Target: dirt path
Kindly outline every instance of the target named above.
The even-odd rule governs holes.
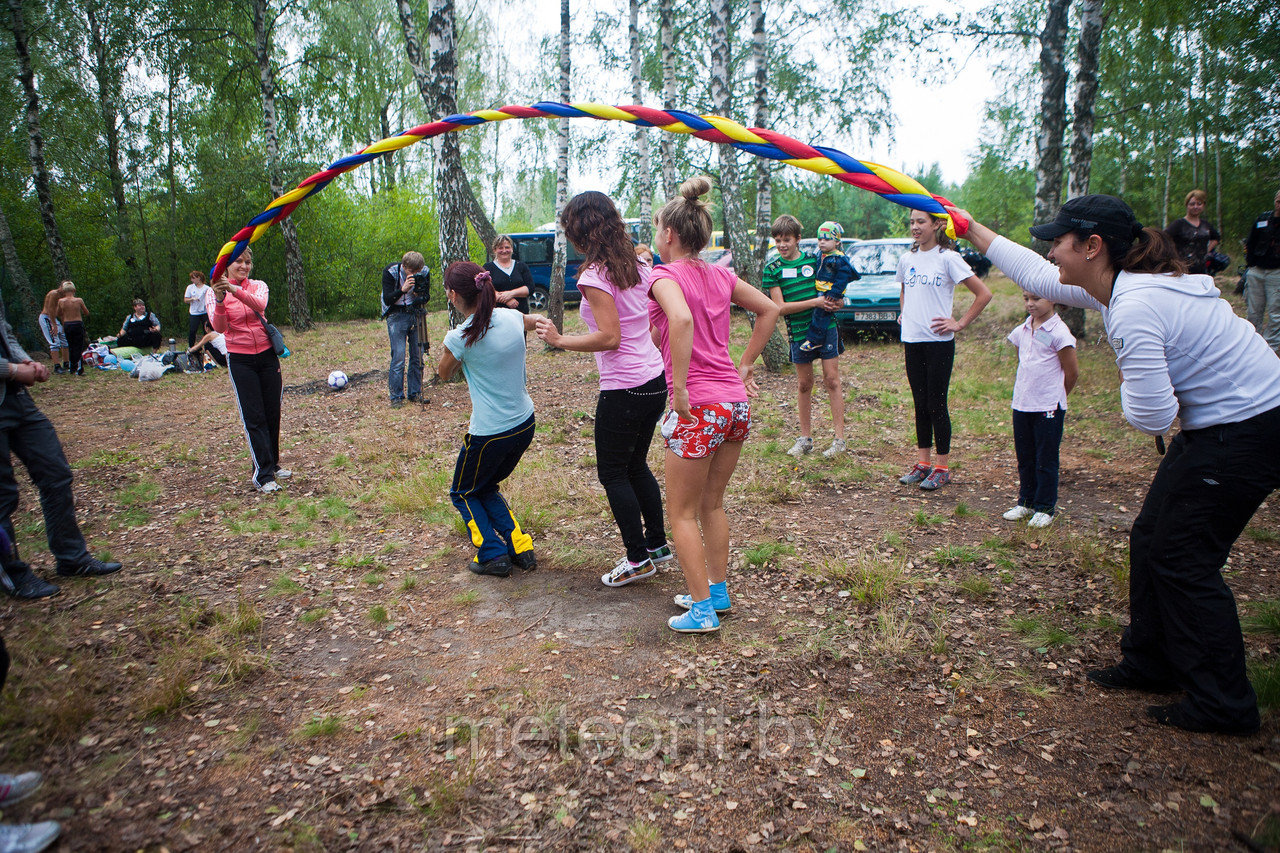
[[[969,375],[991,374],[998,388],[957,388],[954,407],[996,413],[968,424],[955,483],[934,496],[895,485],[909,418],[892,345],[859,345],[845,359],[853,452],[837,462],[789,458],[791,377],[766,377],[754,435],[730,493],[734,607],[719,636],[675,637],[663,625],[683,581],[669,565],[652,581],[613,591],[598,583],[620,548],[591,460],[595,380],[591,359],[530,350],[530,389],[538,408],[538,438],[507,490],[539,549],[539,570],[505,580],[475,577],[445,490],[469,409],[464,385],[433,388],[428,406],[389,410],[377,373],[340,394],[307,392],[337,366],[354,376],[381,367],[385,339],[379,324],[346,323],[290,339],[284,457],[297,474],[282,497],[267,499],[248,489],[244,444],[221,376],[170,377],[146,387],[107,373],[38,389],[76,468],[78,503],[92,547],[126,562],[126,570],[108,580],[65,583],[62,595],[40,603],[0,603],[15,668],[3,697],[5,768],[43,768],[45,789],[5,818],[63,820],[67,850],[417,849],[1230,849],[1240,832],[1263,848],[1280,837],[1280,729],[1272,712],[1257,737],[1232,739],[1184,734],[1145,723],[1146,696],[1105,694],[1086,685],[1084,669],[1113,661],[1125,612],[1127,531],[1155,463],[1145,441],[1125,433],[1104,383],[1082,394],[1064,453],[1062,525],[1033,534],[999,518],[1017,492],[1004,421],[1011,378],[994,329],[968,343]],[[1280,598],[1275,556],[1280,520],[1273,500],[1233,552],[1229,579],[1242,605]],[[33,492],[24,486],[18,537],[40,574],[52,575]],[[1277,638],[1249,637],[1252,658],[1274,660]],[[1083,347],[1086,375],[1103,375],[1107,353]]]

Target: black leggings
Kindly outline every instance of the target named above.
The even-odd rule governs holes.
[[[917,448],[931,448],[936,440],[936,452],[942,456],[950,453],[951,425],[947,404],[948,389],[955,357],[955,341],[904,342],[906,372],[913,398],[915,413]]]
[[[666,544],[661,490],[647,463],[647,457],[657,423],[664,411],[667,393],[665,377],[660,374],[646,384],[630,389],[602,390],[598,398],[595,423],[595,444],[598,478],[605,489],[609,504],[620,531],[629,561],[639,562],[647,558],[649,549],[656,549]]]

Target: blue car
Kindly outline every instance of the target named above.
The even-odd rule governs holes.
[[[525,263],[530,269],[534,284],[529,297],[529,311],[536,313],[544,313],[549,303],[551,270],[553,265],[555,234],[552,230],[510,234],[514,246],[513,257]],[[564,301],[567,306],[577,304],[581,298],[576,279],[582,257],[567,240]]]
[[[551,230],[509,234],[514,245],[513,257],[524,262],[530,269],[534,285],[529,297],[529,310],[535,313],[545,312],[549,303],[551,270],[554,259],[555,232]],[[566,261],[564,302],[566,306],[576,305],[582,300],[577,285],[577,276],[583,257],[566,239]],[[639,219],[625,219],[633,243],[639,243]],[[662,262],[655,254],[655,264]]]

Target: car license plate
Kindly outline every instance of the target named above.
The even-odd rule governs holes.
[[[892,321],[896,320],[896,312],[888,311],[879,312],[875,311],[854,311],[854,321],[859,322]]]

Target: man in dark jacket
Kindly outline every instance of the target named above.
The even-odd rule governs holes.
[[[1273,212],[1259,214],[1255,219],[1246,242],[1246,287],[1247,317],[1275,351],[1280,352],[1280,190],[1275,195]]]
[[[391,358],[388,376],[389,401],[393,407],[402,406],[405,399],[406,356],[408,360],[408,401],[415,402],[419,401],[423,372],[422,350],[425,343],[419,336],[419,319],[429,294],[429,271],[421,254],[412,250],[404,255],[401,262],[389,266],[383,271],[381,300],[391,346]]]
[[[18,506],[19,492],[12,463],[12,453],[22,461],[39,492],[48,545],[56,561],[58,575],[62,577],[107,575],[120,570],[121,563],[101,561],[91,556],[76,520],[72,487],[72,474],[53,425],[34,404],[26,388],[49,379],[49,368],[33,361],[21,347],[7,322],[0,318],[0,534],[0,588],[14,598],[36,599],[57,594],[59,587],[40,578],[19,557],[11,515]]]

